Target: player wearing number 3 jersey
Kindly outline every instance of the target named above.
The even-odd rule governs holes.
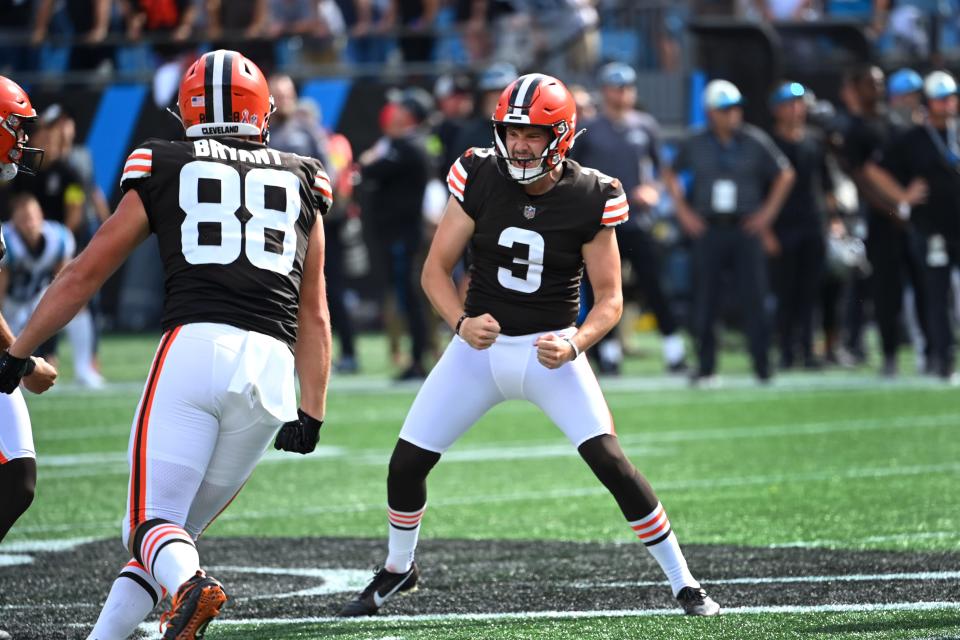
[[[426,477],[443,453],[489,409],[506,399],[524,399],[534,403],[565,433],[598,478],[609,489],[631,527],[662,568],[681,607],[690,615],[715,615],[720,609],[689,572],[666,513],[647,481],[627,459],[615,435],[612,417],[586,357],[581,354],[617,324],[622,310],[620,263],[613,226],[627,220],[628,206],[619,182],[566,158],[577,136],[575,102],[564,85],[550,76],[531,74],[516,79],[502,94],[493,119],[494,149],[470,149],[452,165],[446,181],[451,195],[423,268],[422,285],[435,308],[457,334],[422,386],[406,418],[389,465],[388,488],[389,549],[386,562],[368,586],[342,609],[341,616],[372,615],[391,595],[413,589],[420,575],[413,558],[426,505]],[[464,307],[450,275],[468,244],[473,248],[471,279]],[[579,284],[585,266],[597,301],[579,330],[573,326],[578,314]]]
[[[130,475],[122,538],[133,557],[117,578],[90,638],[105,640],[127,638],[167,592],[173,596],[171,608],[162,618],[163,638],[182,640],[200,636],[227,598],[222,585],[201,570],[195,540],[238,493],[271,440],[278,448],[305,453],[313,450],[324,413],[330,361],[330,333],[323,278],[324,227],[318,218],[332,205],[329,180],[318,160],[275,151],[266,146],[273,101],[261,71],[240,53],[220,50],[205,54],[187,69],[180,87],[178,106],[187,139],[180,141],[149,140],[137,146],[126,160],[120,182],[124,195],[114,215],[99,230],[85,251],[59,273],[6,358],[14,364],[70,319],[135,248],[152,233],[157,236],[165,274],[163,333],[134,419],[129,446]],[[9,362],[0,363],[0,383],[16,374]],[[295,373],[302,383],[299,410],[294,385]]]

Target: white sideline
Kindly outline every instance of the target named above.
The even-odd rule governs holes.
[[[674,616],[683,615],[679,609],[657,609],[596,610],[588,611],[548,611],[504,613],[442,614],[377,616],[372,618],[310,617],[298,618],[220,619],[218,626],[242,626],[310,624],[325,623],[329,624],[365,626],[378,625],[382,623],[400,623],[525,620],[544,619],[575,619]],[[753,614],[789,614],[909,611],[960,610],[960,602],[901,602],[878,604],[839,604],[731,607],[722,609],[722,615]],[[156,622],[142,623],[139,628],[152,640],[160,639]]]

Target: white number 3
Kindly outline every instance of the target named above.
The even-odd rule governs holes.
[[[251,264],[258,268],[284,274],[292,270],[296,254],[297,240],[295,228],[301,209],[300,182],[292,172],[274,169],[254,168],[247,173],[244,186],[245,207],[251,216],[244,229],[236,214],[241,207],[241,180],[239,172],[229,165],[205,161],[194,161],[184,165],[180,173],[179,205],[186,215],[181,227],[182,253],[189,264],[230,264],[238,258],[243,250]],[[200,179],[219,181],[220,202],[199,202]],[[285,193],[285,209],[281,211],[266,206],[266,190],[268,186],[283,189]],[[219,225],[220,244],[200,244],[201,227],[204,223]],[[283,235],[282,252],[269,251],[266,247],[266,229],[272,229]]]
[[[543,269],[545,243],[543,236],[532,230],[513,227],[509,227],[504,229],[499,237],[498,244],[505,247],[510,248],[515,244],[526,245],[528,250],[526,259],[514,257],[512,261],[514,265],[522,265],[527,267],[526,276],[521,278],[515,276],[510,268],[498,267],[498,280],[502,287],[526,293],[532,293],[538,290],[541,285]]]

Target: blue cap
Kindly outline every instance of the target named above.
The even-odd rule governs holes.
[[[773,107],[792,100],[801,99],[807,94],[807,90],[802,84],[795,82],[785,82],[778,87],[773,93],[770,98],[770,105]]]
[[[602,67],[599,74],[600,84],[604,86],[611,86],[622,87],[635,85],[636,81],[636,73],[632,67],[622,62],[612,62]]]
[[[519,75],[515,66],[509,63],[503,62],[493,64],[481,72],[476,84],[479,91],[502,91],[514,81]]]
[[[920,75],[912,69],[905,68],[897,71],[889,77],[887,91],[890,96],[897,96],[923,91],[923,81]]]

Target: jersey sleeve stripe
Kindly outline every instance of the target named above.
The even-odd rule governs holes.
[[[121,183],[127,180],[131,179],[135,179],[144,178],[150,176],[150,171],[131,171],[129,172],[124,172],[121,177]]]
[[[145,172],[149,173],[151,170],[151,165],[145,164],[128,163],[124,168],[124,173],[131,172],[131,171],[138,172]]]
[[[450,193],[461,202],[465,201],[464,200],[464,195],[463,190],[456,186],[452,181],[450,177],[448,177],[447,183]]]
[[[605,206],[605,210],[611,210],[618,207],[623,204],[627,202],[625,193],[620,195],[621,196],[607,200]]]
[[[463,167],[461,163],[459,157],[454,163],[451,168],[451,172],[455,174],[457,178],[459,178],[460,182],[465,183],[467,179],[467,172]]]
[[[605,218],[601,221],[603,226],[615,226],[627,220],[629,214],[626,212],[619,216],[612,218]]]
[[[602,217],[604,220],[617,217],[626,213],[629,211],[629,207],[625,202],[623,204],[615,208],[605,209]]]
[[[332,199],[332,192],[327,189],[320,188],[320,187],[315,186],[312,187],[313,191],[320,194],[329,199]]]
[[[462,194],[465,190],[465,181],[461,180],[452,172],[448,176],[448,181],[457,187]]]

